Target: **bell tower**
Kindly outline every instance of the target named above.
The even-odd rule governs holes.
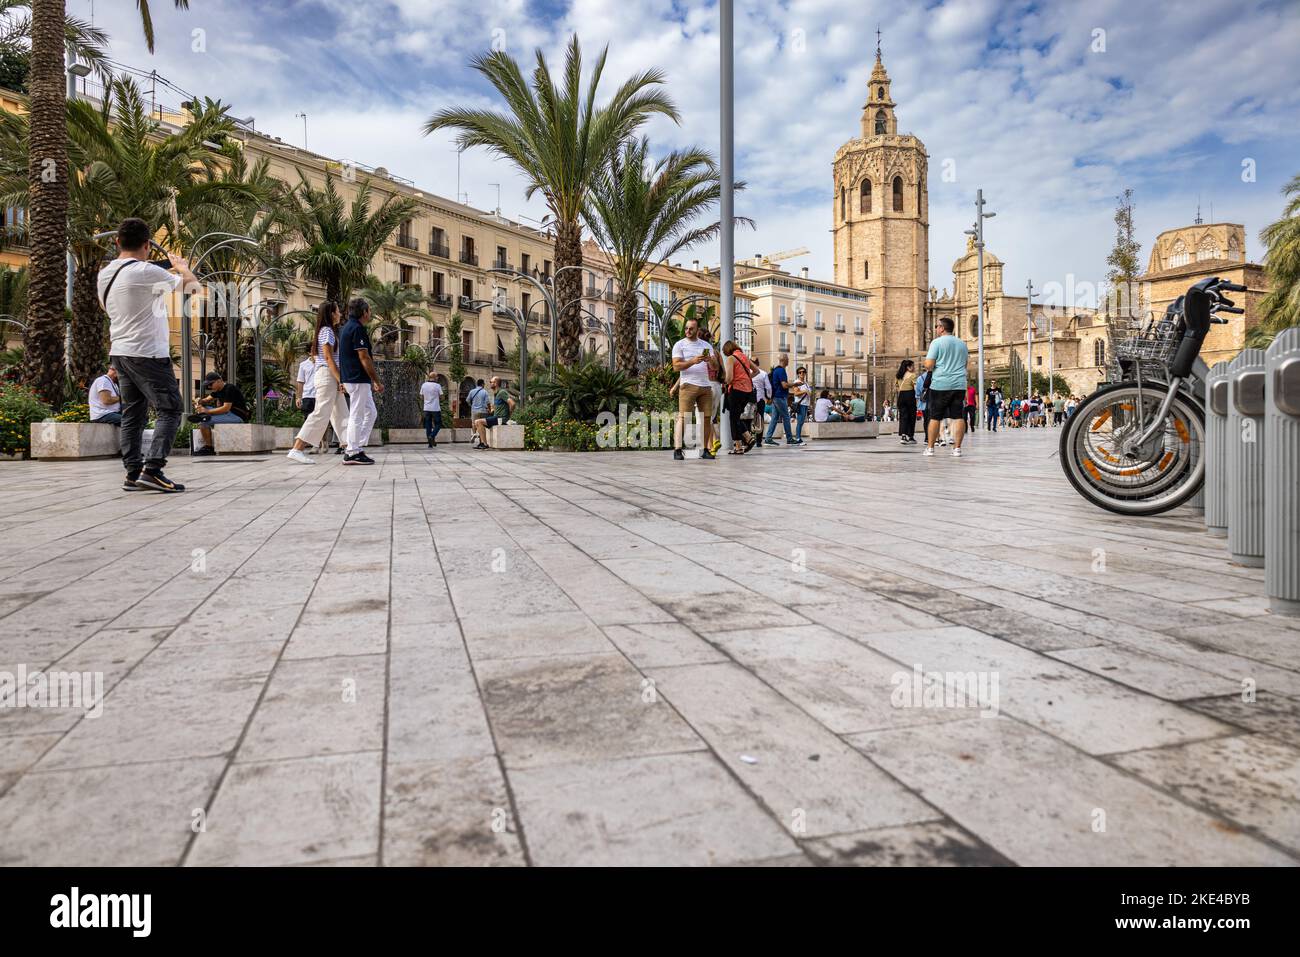
[[[860,122],[861,135],[843,144],[834,157],[833,228],[835,282],[870,292],[871,325],[881,330],[880,355],[891,357],[914,356],[923,349],[925,308],[928,295],[928,211],[927,156],[924,144],[912,134],[899,134],[890,78],[883,62],[878,33],[875,63],[869,77]]]

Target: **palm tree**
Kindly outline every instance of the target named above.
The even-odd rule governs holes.
[[[372,260],[399,225],[416,211],[416,201],[394,194],[386,196],[375,210],[371,211],[373,188],[369,179],[360,183],[350,206],[337,189],[333,177],[327,173],[323,187],[317,188],[310,183],[305,173],[299,170],[300,183],[286,198],[286,216],[293,238],[302,245],[285,255],[285,266],[302,270],[306,277],[324,285],[327,299],[337,302],[345,310],[353,289],[363,284]]]
[[[70,370],[73,383],[86,382],[104,368],[106,322],[96,292],[98,271],[113,246],[95,236],[114,228],[124,217],[138,216],[155,227],[168,245],[179,245],[182,219],[191,211],[217,201],[222,193],[244,189],[243,184],[228,183],[218,169],[219,155],[204,144],[224,137],[236,127],[223,106],[210,100],[196,107],[193,121],[178,132],[165,132],[150,115],[137,86],[128,77],[110,82],[100,107],[83,101],[68,104],[69,170],[69,241],[74,260]],[[29,132],[27,116],[8,114],[0,117],[0,203],[22,207],[28,202],[29,188],[24,168]]]
[[[540,192],[545,199],[555,224],[555,297],[562,310],[558,320],[560,360],[568,365],[577,362],[580,354],[582,279],[582,218],[589,190],[622,142],[655,113],[678,121],[678,114],[669,97],[661,89],[665,74],[655,69],[633,76],[624,82],[605,105],[596,107],[596,96],[609,48],[600,53],[584,94],[581,81],[582,69],[580,43],[574,34],[567,48],[562,88],[558,88],[541,50],[537,50],[531,90],[517,61],[502,50],[474,57],[471,65],[493,84],[505,101],[508,113],[470,109],[445,109],[434,114],[424,125],[425,135],[443,129],[457,129],[459,148],[482,146],[512,162],[529,181],[526,198]]]
[[[28,214],[30,237],[30,280],[24,380],[46,400],[59,401],[65,380],[63,370],[68,202],[66,100],[64,56],[68,35],[64,0],[30,0],[31,65],[28,78],[30,121],[28,172],[30,195]],[[153,52],[153,29],[148,0],[137,0],[148,47]],[[173,0],[177,9],[188,9],[188,0]]]
[[[1260,304],[1262,317],[1261,322],[1247,335],[1246,346],[1265,349],[1283,329],[1300,324],[1300,175],[1295,175],[1283,189],[1283,194],[1289,197],[1281,218],[1261,230],[1260,237],[1266,248],[1264,261],[1271,288]]]
[[[422,304],[426,298],[422,291],[410,285],[395,281],[383,282],[377,276],[369,275],[360,294],[370,305],[373,318],[379,320],[375,337],[376,343],[381,345],[386,338],[396,338],[396,355],[401,355],[404,350],[404,336],[412,330],[410,320],[420,318],[431,321],[433,316]]]
[[[585,218],[595,237],[613,259],[613,274],[619,285],[615,326],[617,367],[634,376],[637,371],[637,288],[647,267],[662,263],[681,250],[716,237],[720,228],[718,221],[700,228],[692,225],[699,216],[717,203],[721,189],[716,165],[708,153],[698,148],[672,152],[655,163],[650,158],[647,138],[627,140],[592,187]]]

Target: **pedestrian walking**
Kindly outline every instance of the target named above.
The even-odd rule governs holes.
[[[184,486],[169,479],[163,471],[182,419],[183,406],[170,355],[170,334],[168,297],[184,284],[198,284],[185,259],[168,252],[169,270],[150,261],[151,228],[142,219],[130,218],[123,220],[117,231],[118,257],[100,269],[97,282],[98,299],[109,319],[109,361],[116,371],[121,413],[119,444],[125,469],[124,491],[146,489],[169,493],[184,492]],[[151,408],[155,415],[153,442],[146,457],[142,450],[143,431]]]
[[[793,404],[791,411],[793,415],[796,444],[802,443],[802,433],[804,425],[809,416],[812,393],[812,387],[809,381],[806,367],[801,366],[796,369],[795,377],[789,386],[790,400]]]
[[[730,416],[733,449],[728,454],[743,454],[752,448],[756,440],[744,422],[745,412],[756,404],[753,377],[760,370],[737,345],[734,341],[729,340],[721,346],[726,363],[724,378],[726,389],[726,406]]]
[[[901,444],[915,444],[914,432],[918,405],[917,401],[915,364],[912,359],[902,359],[896,374],[896,393],[895,402],[898,412],[898,432]]]
[[[978,398],[976,386],[968,383],[966,393],[964,409],[968,432],[976,429],[977,419],[977,408]]]
[[[756,371],[751,375],[755,393],[754,414],[752,426],[753,435],[757,438],[762,436],[767,407],[771,399],[771,387],[768,375],[760,366],[756,366]],[[762,447],[763,443],[760,439],[752,448],[757,449]]]
[[[442,426],[441,402],[443,391],[441,386],[436,380],[436,372],[432,369],[427,373],[426,380],[421,384],[420,391],[422,402],[422,419],[428,447],[432,448],[436,447],[436,437]]]
[[[337,338],[336,325],[340,315],[338,305],[332,301],[326,301],[317,308],[314,336],[314,344],[317,361],[313,370],[313,399],[312,406],[287,455],[288,459],[300,464],[314,465],[315,461],[308,457],[307,451],[322,442],[327,427],[333,422],[336,434],[342,443],[346,443],[346,430],[341,412],[345,406],[340,372],[337,362]]]
[[[925,359],[926,370],[930,371],[928,408],[930,421],[927,430],[927,448],[923,454],[932,456],[935,443],[939,436],[941,422],[952,421],[953,457],[960,457],[966,424],[964,402],[966,393],[969,352],[964,342],[953,334],[954,322],[952,318],[945,316],[940,318],[935,330],[936,337],[931,343]]]
[[[364,298],[354,298],[349,305],[349,318],[339,333],[339,355],[338,366],[344,388],[350,399],[347,432],[347,450],[343,459],[344,464],[374,465],[374,461],[365,452],[378,413],[373,396],[384,392],[372,359],[372,346],[366,327],[370,319],[370,305]]]
[[[771,403],[772,411],[764,439],[765,444],[775,446],[773,435],[778,421],[783,424],[787,445],[802,444],[802,440],[797,440],[792,432],[789,405],[789,379],[787,369],[790,357],[785,353],[779,353],[777,363],[772,369],[769,376],[772,393]]]

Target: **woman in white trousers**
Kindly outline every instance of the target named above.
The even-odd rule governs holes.
[[[313,374],[317,403],[300,430],[287,457],[296,463],[314,465],[315,461],[307,455],[306,450],[318,444],[323,437],[327,425],[334,421],[337,434],[341,420],[346,422],[345,407],[341,377],[336,360],[337,340],[335,328],[341,313],[338,305],[332,301],[326,301],[318,308],[315,336],[321,361]],[[340,441],[347,441],[345,432]]]

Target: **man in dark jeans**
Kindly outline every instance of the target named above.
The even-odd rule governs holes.
[[[117,370],[121,399],[120,445],[126,473],[123,491],[149,489],[164,492],[184,492],[184,486],[167,478],[163,470],[182,418],[182,402],[170,355],[169,302],[182,283],[198,285],[184,258],[167,253],[171,271],[149,261],[152,230],[142,219],[128,218],[120,224],[117,234],[119,256],[99,270],[98,297],[110,320],[110,363]],[[153,442],[146,458],[140,444],[150,407],[156,415]]]

